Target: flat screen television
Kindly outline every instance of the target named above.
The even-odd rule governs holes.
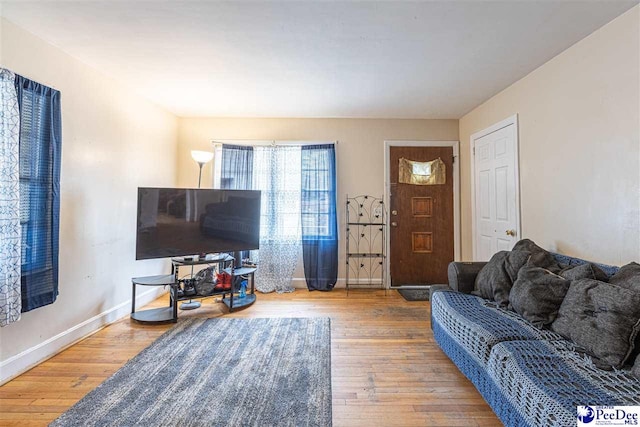
[[[141,187],[138,191],[136,249],[136,260],[157,258],[186,256],[207,253],[234,252],[259,248],[260,224],[260,191],[245,190],[155,188]]]

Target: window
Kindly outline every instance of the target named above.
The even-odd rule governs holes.
[[[302,198],[304,206],[301,213],[302,222],[305,238],[336,238],[335,213],[335,162],[333,156],[333,150],[319,149],[313,149],[319,146],[312,146],[303,150],[302,163]]]
[[[223,145],[220,166],[214,173],[214,185],[218,182],[223,189],[227,187],[262,190],[261,205],[260,268],[257,274],[274,273],[269,277],[263,277],[261,281],[285,284],[269,287],[267,291],[275,290],[287,292],[293,289],[289,284],[299,255],[298,245],[302,244],[303,260],[308,289],[331,290],[336,283],[338,266],[336,192],[335,149],[333,144],[296,146],[286,145],[258,146],[254,147]],[[287,273],[276,271],[286,265]],[[242,182],[242,188],[235,185]],[[251,187],[246,186],[251,181]]]
[[[261,241],[276,240],[300,240],[300,205],[301,201],[300,190],[301,177],[300,158],[301,148],[288,146],[278,147],[267,146],[254,148],[253,177],[253,189],[261,190]]]

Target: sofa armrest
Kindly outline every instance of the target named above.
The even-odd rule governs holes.
[[[480,270],[486,265],[486,262],[451,262],[448,267],[448,273],[449,285],[452,289],[460,292],[470,294],[474,289],[475,283],[475,279]]]
[[[435,285],[430,285],[429,290],[429,303],[431,307],[431,305],[433,300],[433,296],[434,292],[439,291],[452,291],[452,289],[447,285],[437,284],[433,284]],[[433,314],[431,310],[430,311],[430,324],[432,330],[433,328]]]

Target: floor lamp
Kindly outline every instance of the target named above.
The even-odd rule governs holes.
[[[201,188],[202,169],[204,165],[211,161],[213,158],[213,154],[212,152],[192,150],[191,155],[194,161],[199,165],[199,169],[198,188]],[[189,302],[185,302],[181,304],[180,309],[183,310],[190,310],[199,308],[202,304],[198,301],[189,300]],[[191,277],[193,277],[193,267],[192,265]]]

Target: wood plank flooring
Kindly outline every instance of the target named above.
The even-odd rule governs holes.
[[[367,426],[501,426],[500,422],[472,385],[435,344],[429,323],[429,302],[406,302],[396,291],[364,290],[351,291],[348,296],[342,288],[326,293],[297,290],[291,294],[258,294],[258,300],[252,307],[230,314],[226,307],[212,299],[204,300],[202,308],[192,311],[180,311],[179,317],[297,317],[328,316],[332,323],[332,371],[333,423],[335,427]],[[0,388],[0,426],[45,426],[111,375],[173,325],[141,325],[126,317],[91,336],[6,384]],[[150,307],[168,304],[164,297],[153,302]]]

